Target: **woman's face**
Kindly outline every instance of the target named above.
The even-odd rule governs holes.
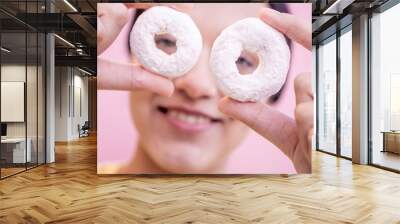
[[[203,49],[198,62],[187,74],[174,80],[175,92],[171,97],[165,97],[146,91],[132,91],[132,107],[135,124],[140,136],[139,147],[160,168],[169,172],[186,173],[211,172],[219,169],[230,153],[245,137],[248,131],[247,127],[239,121],[231,119],[223,114],[218,109],[218,103],[223,95],[218,90],[214,79],[209,67],[209,56],[213,42],[224,28],[241,19],[248,17],[257,17],[258,10],[266,4],[196,4],[189,14],[200,30],[203,40]],[[245,74],[255,70],[258,64],[257,58],[250,53],[242,52],[242,56],[236,62],[240,73]],[[155,36],[156,46],[168,54],[176,51],[174,36],[166,35]]]

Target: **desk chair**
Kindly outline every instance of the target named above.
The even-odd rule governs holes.
[[[90,124],[89,126],[89,121],[85,121],[85,123],[80,127],[79,123],[78,126],[79,138],[82,137],[87,137],[89,134]]]

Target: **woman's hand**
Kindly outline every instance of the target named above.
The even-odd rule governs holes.
[[[98,84],[98,89],[121,90],[132,90],[145,89],[166,96],[171,96],[174,90],[174,86],[171,80],[145,70],[139,64],[124,64],[111,61],[98,57],[97,60]],[[129,8],[142,9],[150,8],[156,4],[149,3],[128,3],[124,4],[120,3],[104,3],[98,4],[97,17],[97,39],[98,43],[97,50],[97,55],[99,55],[105,51],[115,40],[127,22]],[[175,4],[169,6],[181,11],[190,10],[192,6],[191,4]]]
[[[126,4],[118,3],[102,3],[98,4],[97,17],[97,43],[98,41],[97,50],[97,54],[99,55],[111,45],[114,41],[122,29],[128,21],[128,9],[146,9],[152,7],[156,5],[161,5],[163,4],[145,3],[124,3]],[[169,4],[168,6],[181,11],[186,11],[190,10],[194,6],[191,4]]]
[[[229,98],[222,99],[219,105],[220,110],[226,114],[243,122],[281,149],[292,161],[298,173],[311,173],[311,145],[313,130],[313,95],[311,85],[311,77],[309,73],[305,73],[297,76],[294,83],[295,89],[296,99],[295,120],[266,104],[259,102],[254,103],[250,102],[239,102]],[[312,47],[311,38],[311,28],[309,23],[300,20],[296,17],[292,15],[278,12],[269,8],[265,8],[260,11],[260,19],[281,32],[310,51]]]

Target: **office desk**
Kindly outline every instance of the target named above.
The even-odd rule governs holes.
[[[7,138],[5,139],[1,139],[1,153],[2,159],[6,159],[6,163],[20,163],[31,162],[31,145],[32,143],[30,138],[27,138],[27,142],[26,153],[25,150],[25,138]]]
[[[400,132],[398,131],[394,132],[390,131],[384,131],[383,134],[383,152],[390,152],[398,154],[400,154]]]

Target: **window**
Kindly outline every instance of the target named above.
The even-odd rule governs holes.
[[[333,36],[319,46],[318,51],[318,114],[318,149],[324,151],[332,153],[336,153],[336,74],[336,36]]]
[[[45,55],[45,35],[41,32],[4,12],[0,12],[0,17],[6,22],[0,23],[0,44],[1,50],[0,65],[1,97],[2,101],[0,106],[2,137],[0,147],[0,178],[4,178],[11,175],[18,173],[45,163]],[[17,2],[13,1],[1,1],[0,6],[9,6],[9,10],[13,9],[17,10],[20,16],[28,15],[25,13],[41,13],[43,9],[44,1],[21,1]]]
[[[351,25],[342,30],[340,38],[340,98],[340,154],[345,157],[352,158],[352,34]]]
[[[400,52],[400,45],[398,41],[400,38],[400,34],[396,28],[400,19],[400,6],[399,4],[381,13],[374,14],[371,20],[371,61],[371,81],[370,85],[371,89],[370,102],[371,105],[370,118],[371,123],[370,128],[370,136],[372,143],[372,147],[370,153],[370,161],[376,165],[386,167],[391,169],[400,170],[400,102],[399,98],[400,94],[400,64],[398,58],[398,52]]]
[[[317,88],[317,49],[315,45],[313,45],[312,48],[312,61],[313,65],[312,76],[312,87],[314,96],[318,95],[316,94]],[[314,127],[314,131],[312,141],[312,150],[316,150],[317,146],[316,136],[316,132],[317,128],[316,129],[317,124],[316,122],[317,120],[317,116],[314,116]],[[314,106],[314,115],[315,115],[316,115],[317,111],[317,107],[315,103]],[[313,99],[317,101],[316,97]]]

